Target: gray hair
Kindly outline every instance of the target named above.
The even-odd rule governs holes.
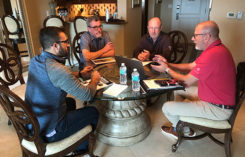
[[[88,18],[86,22],[88,28],[89,26],[90,28],[90,25],[92,21],[97,21],[95,22],[99,21],[100,21],[100,20],[99,16],[92,16]]]

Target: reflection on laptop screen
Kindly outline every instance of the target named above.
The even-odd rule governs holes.
[[[130,58],[126,58],[121,56],[115,56],[116,61],[119,68],[121,65],[121,63],[125,63],[125,64],[127,68],[127,76],[130,80],[131,79],[131,75],[133,71],[134,68],[136,68],[140,75],[140,80],[142,80],[146,79],[145,72],[144,73],[144,68],[141,61],[135,60]]]

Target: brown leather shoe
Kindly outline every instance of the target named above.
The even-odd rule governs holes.
[[[178,139],[178,135],[177,134],[174,130],[174,127],[170,126],[172,127],[166,126],[162,126],[161,129],[162,134],[166,135],[177,140]]]

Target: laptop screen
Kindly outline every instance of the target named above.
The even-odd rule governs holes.
[[[127,76],[130,80],[131,79],[131,75],[133,71],[134,68],[136,68],[139,73],[140,77],[140,80],[142,80],[146,79],[145,72],[144,73],[144,68],[141,61],[135,60],[130,58],[126,58],[121,56],[115,56],[116,61],[119,68],[121,65],[121,63],[125,63],[125,64],[127,68]]]

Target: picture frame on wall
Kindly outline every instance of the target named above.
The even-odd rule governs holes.
[[[132,8],[139,7],[140,5],[140,0],[132,0]]]

